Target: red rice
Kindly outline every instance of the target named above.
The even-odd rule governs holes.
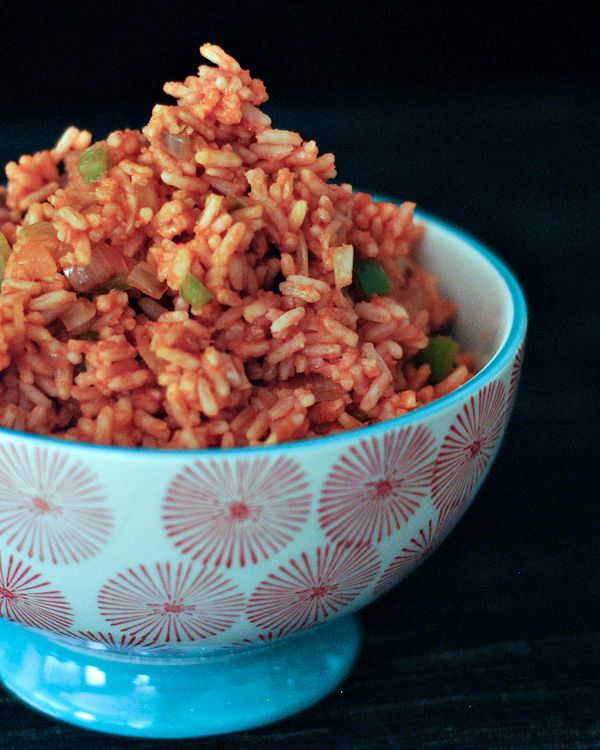
[[[164,86],[177,104],[156,106],[145,129],[115,131],[105,139],[110,163],[109,173],[98,182],[83,183],[78,171],[79,155],[92,143],[91,133],[70,126],[53,147],[6,165],[7,187],[0,187],[0,229],[12,247],[0,293],[0,426],[58,437],[114,445],[171,448],[227,447],[266,444],[332,433],[399,416],[457,388],[471,376],[474,363],[462,353],[456,368],[441,384],[428,385],[429,366],[414,367],[413,358],[431,334],[448,325],[455,305],[441,296],[435,279],[415,263],[413,252],[423,230],[413,222],[414,203],[378,203],[365,193],[353,193],[349,185],[330,182],[337,175],[333,154],[319,155],[315,141],[304,141],[298,133],[273,128],[269,117],[258,108],[268,99],[264,85],[217,46],[205,44],[200,51],[215,67],[202,64],[197,76]],[[130,271],[141,262],[167,290],[159,302],[133,289],[91,293],[73,290],[65,270],[74,265],[89,268],[96,249]],[[351,256],[379,258],[393,286],[391,295],[356,302],[348,285]],[[180,289],[189,272],[209,289],[214,299],[193,312]],[[20,228],[43,221],[49,230],[42,239],[24,241]]]

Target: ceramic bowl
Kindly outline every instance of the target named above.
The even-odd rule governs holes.
[[[51,716],[103,731],[145,737],[200,736],[251,727],[286,716],[316,701],[336,686],[350,670],[358,649],[358,629],[352,614],[400,581],[435,549],[469,505],[484,480],[498,450],[514,402],[522,360],[526,325],[525,303],[517,282],[503,263],[473,238],[432,218],[421,216],[428,228],[420,252],[421,262],[440,278],[442,291],[459,303],[454,333],[465,349],[477,352],[479,371],[469,383],[449,395],[406,416],[357,431],[266,448],[189,451],[163,451],[100,447],[0,430],[0,662],[0,674],[6,686],[26,702]]]

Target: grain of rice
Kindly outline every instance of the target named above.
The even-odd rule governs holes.
[[[316,289],[314,287],[300,286],[290,282],[282,282],[279,286],[281,293],[287,296],[301,300],[308,303],[315,303],[320,301],[321,297],[321,293]]]
[[[109,406],[105,406],[99,412],[96,419],[94,442],[101,444],[110,444],[112,441],[113,413],[113,409]]]
[[[305,343],[305,337],[303,333],[299,332],[288,341],[271,349],[266,358],[269,363],[274,364],[278,363],[292,356],[297,351],[302,350]]]
[[[18,209],[22,212],[26,211],[35,203],[46,200],[48,198],[57,190],[59,186],[58,182],[50,182],[38,190],[28,194],[27,197],[18,202]]]
[[[340,356],[342,352],[342,347],[338,344],[316,344],[314,345],[309,345],[304,347],[303,352],[307,357],[334,357],[336,358]]]
[[[434,397],[439,398],[449,393],[466,382],[470,374],[464,365],[460,365],[443,380],[434,386]]]
[[[272,129],[267,129],[257,135],[256,139],[258,143],[269,144],[282,144],[296,146],[300,146],[302,143],[302,139],[299,134],[291,131]]]
[[[380,343],[392,338],[397,330],[397,322],[393,320],[385,323],[375,323],[364,326],[361,332],[363,337],[368,341],[374,343]]]
[[[299,308],[295,308],[279,316],[270,326],[271,333],[274,335],[281,333],[290,327],[298,324],[305,315],[305,309],[301,307]]]
[[[338,341],[341,343],[354,348],[358,343],[358,334],[334,319],[322,318],[322,324],[326,331]]]
[[[59,310],[65,306],[75,301],[77,298],[75,293],[64,290],[57,290],[59,291],[48,292],[39,296],[36,298],[31,300],[29,304],[29,309],[33,311],[43,311],[52,309]]]
[[[209,383],[205,378],[199,377],[198,380],[198,395],[202,411],[203,411],[206,416],[211,417],[217,416],[219,412],[219,408],[217,402],[212,393]]]
[[[383,394],[384,390],[390,382],[389,373],[384,372],[375,379],[362,399],[359,404],[360,411],[368,412],[373,409]]]
[[[73,149],[85,149],[90,144],[92,136],[88,131],[79,131],[75,126],[70,126],[64,132],[51,152],[52,159],[57,163],[62,160],[65,155]]]
[[[292,153],[293,149],[293,145],[279,145],[255,143],[250,146],[250,150],[261,159],[265,159],[270,161],[274,161],[284,159]]]
[[[392,317],[391,311],[384,307],[367,302],[359,302],[353,307],[362,320],[366,320],[374,322],[386,323],[390,321]]]
[[[201,149],[195,153],[195,161],[206,168],[216,167],[223,168],[234,168],[239,166],[243,163],[241,157],[233,151],[224,149],[220,150],[216,149]]]
[[[264,303],[260,302],[254,302],[244,307],[243,314],[244,319],[248,322],[252,323],[259,318],[265,315],[268,309]]]
[[[330,285],[325,281],[300,275],[292,275],[287,280],[291,283],[300,286],[314,289],[322,294],[326,293],[330,291]]]
[[[293,410],[296,402],[293,396],[285,397],[279,400],[275,406],[268,410],[268,416],[270,420],[278,420]]]
[[[39,389],[32,385],[21,383],[20,388],[22,394],[34,404],[49,408],[51,405],[51,400],[44,395]]]
[[[294,204],[289,219],[289,227],[292,232],[298,231],[304,222],[308,208],[308,204],[306,200],[297,200]]]
[[[63,220],[73,228],[85,231],[88,227],[88,223],[85,216],[80,212],[68,207],[61,207],[56,212],[56,217],[57,217]]]
[[[269,428],[270,415],[265,412],[260,412],[244,433],[249,444],[261,440]]]

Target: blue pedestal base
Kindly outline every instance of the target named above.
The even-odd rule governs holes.
[[[9,689],[29,705],[50,716],[90,729],[128,736],[150,738],[178,738],[206,736],[251,728],[289,716],[315,703],[335,688],[351,669],[359,649],[359,632],[356,619],[351,616],[263,647],[193,658],[141,658],[108,655],[88,649],[68,648],[0,619],[0,678]]]

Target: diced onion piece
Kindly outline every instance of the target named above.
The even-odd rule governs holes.
[[[138,351],[140,355],[151,371],[158,375],[166,368],[167,362],[158,357],[151,349],[151,340],[152,336],[151,331],[147,326],[141,326],[135,329],[135,338]]]
[[[34,242],[41,242],[56,241],[56,232],[52,223],[48,222],[38,222],[32,224],[26,225],[18,229],[17,234],[17,239],[20,244],[26,244]]]
[[[354,285],[357,291],[362,298],[368,300],[374,295],[384,295],[388,294],[392,291],[392,287],[388,277],[380,262],[373,258],[360,258],[354,263],[353,276]]]
[[[352,283],[353,273],[353,267],[354,249],[352,245],[346,244],[333,249],[333,267],[335,284],[338,289],[348,286]]]
[[[71,337],[76,337],[88,331],[91,323],[96,314],[96,309],[94,304],[85,298],[80,298],[75,302],[64,312],[59,317]]]
[[[58,268],[57,264],[51,252],[39,243],[34,243],[20,244],[18,241],[12,251],[5,268],[5,276],[12,279],[25,280],[29,281],[42,279],[57,272]]]
[[[165,283],[159,282],[154,271],[147,262],[141,261],[132,269],[127,278],[128,284],[154,299],[160,299],[166,291],[167,287]]]
[[[126,291],[132,289],[127,280],[127,275],[123,273],[118,273],[111,277],[105,282],[95,289],[96,294],[106,294],[112,291]]]
[[[104,142],[99,142],[90,146],[82,152],[79,158],[79,172],[84,183],[97,182],[108,175],[109,163],[107,147]]]
[[[44,278],[57,272],[58,268],[55,256],[58,245],[58,240],[55,229],[51,222],[38,222],[17,228],[17,236],[16,241],[4,268],[4,274],[7,278],[27,280],[36,280]]]
[[[5,268],[11,251],[11,248],[4,234],[0,231],[0,282],[3,278]]]
[[[129,270],[129,267],[121,251],[112,246],[105,243],[98,243],[92,250],[92,259],[97,254],[102,256],[106,262],[110,264],[114,274],[128,274]]]
[[[139,208],[150,207],[154,213],[158,207],[158,201],[156,193],[151,183],[147,182],[136,185],[134,189],[137,199]]]
[[[0,231],[0,257],[5,263],[8,259],[9,254],[10,256],[11,249],[10,245],[4,234]]]
[[[90,264],[84,265],[72,266],[64,269],[64,274],[69,280],[73,289],[78,292],[87,292],[95,290],[117,274],[128,272],[128,267],[121,253],[105,243],[100,243],[92,248]]]
[[[151,320],[156,321],[164,313],[168,310],[154,300],[148,297],[142,297],[138,302],[139,306],[145,315]]]
[[[185,278],[181,288],[181,296],[191,305],[192,309],[198,309],[213,299],[211,292],[193,274],[188,273]]]
[[[189,161],[192,156],[192,152],[191,139],[189,135],[174,135],[165,130],[161,131],[161,142],[165,149],[174,157],[183,161]]]
[[[441,382],[454,370],[456,357],[459,350],[459,344],[449,336],[434,336],[429,339],[428,346],[419,351],[415,358],[415,363],[419,366],[427,363],[431,369],[430,382],[435,383]]]

